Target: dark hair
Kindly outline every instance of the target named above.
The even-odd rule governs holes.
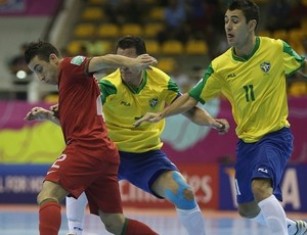
[[[251,20],[256,20],[256,29],[259,22],[259,8],[253,1],[249,0],[235,0],[231,2],[228,8],[228,10],[232,10],[230,11],[237,10],[241,10],[243,13],[245,17],[247,22],[248,22]]]
[[[136,49],[136,54],[139,55],[147,53],[147,52],[144,40],[143,39],[139,37],[130,36],[126,36],[119,39],[116,46],[116,50],[119,48],[123,49],[134,48]]]
[[[54,47],[51,43],[42,41],[37,41],[39,42],[31,42],[27,47],[24,54],[26,63],[29,64],[30,61],[36,56],[45,61],[49,62],[49,58],[50,54],[54,54],[58,56],[60,56],[60,54],[57,48]]]

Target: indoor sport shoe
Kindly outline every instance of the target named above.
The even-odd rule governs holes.
[[[307,222],[306,222],[302,220],[296,220],[298,221],[294,221],[296,222],[296,226],[297,230],[295,234],[294,232],[294,235],[307,235]]]

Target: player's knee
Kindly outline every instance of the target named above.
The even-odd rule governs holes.
[[[123,214],[113,214],[103,213],[99,211],[99,214],[102,221],[107,231],[112,234],[121,234],[122,231],[125,223],[125,218]]]
[[[166,189],[165,191],[165,195],[168,200],[174,204],[177,208],[182,209],[192,209],[196,207],[195,196],[194,198],[194,193],[190,186],[182,179],[181,175],[177,172],[173,172],[173,178],[176,183],[177,183],[178,187],[177,191],[175,192],[174,192],[170,189]]]
[[[49,198],[44,192],[45,191],[42,191],[38,194],[37,199],[37,204],[40,205]]]
[[[252,190],[254,197],[257,202],[259,202],[272,195],[273,191],[271,184],[271,180],[269,179],[254,179],[252,183]]]
[[[258,214],[251,213],[253,212],[249,210],[241,209],[239,207],[239,214],[241,217],[248,218],[253,218]]]
[[[117,223],[114,221],[109,221],[104,223],[105,227],[105,228],[109,233],[114,234],[119,234],[119,231],[120,233],[122,229],[122,225]]]
[[[56,198],[49,196],[44,195],[43,193],[39,193],[37,197],[37,204],[40,205],[44,204],[46,202],[53,202],[51,201],[55,202],[59,202]]]
[[[252,218],[256,217],[259,213],[260,212],[260,208],[258,206],[256,202],[252,202],[250,203],[240,204],[238,208],[239,215],[245,218]]]
[[[37,197],[37,204],[40,205],[45,204],[43,203],[53,201],[59,203],[60,201],[58,197],[57,199],[56,195],[53,195],[50,191],[46,190],[42,190],[42,192],[41,190]]]

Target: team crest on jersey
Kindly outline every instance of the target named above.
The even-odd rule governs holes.
[[[271,64],[268,62],[264,62],[260,64],[261,70],[266,73],[268,73],[271,67]]]
[[[149,103],[150,107],[152,107],[152,108],[156,106],[158,103],[158,98],[154,98],[150,100]]]
[[[71,64],[72,64],[80,66],[82,64],[85,59],[85,57],[83,56],[76,56],[71,59]]]

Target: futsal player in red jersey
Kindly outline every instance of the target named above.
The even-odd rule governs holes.
[[[37,199],[39,206],[39,229],[40,235],[57,235],[60,229],[61,221],[61,211],[60,202],[68,195],[78,198],[84,190],[88,199],[91,213],[99,215],[108,232],[118,235],[147,235],[158,234],[141,222],[125,218],[122,208],[117,175],[119,163],[119,156],[118,151],[113,143],[107,136],[107,131],[102,116],[100,90],[92,74],[106,68],[123,66],[138,70],[143,69],[156,62],[154,58],[146,54],[133,58],[112,54],[90,58],[81,56],[62,58],[58,50],[51,43],[39,41],[30,43],[25,53],[25,60],[31,70],[42,82],[58,85],[59,93],[59,109],[58,116],[66,144],[66,148],[53,164],[48,171]],[[27,121],[41,118],[37,113],[40,108],[33,108],[26,116]]]

